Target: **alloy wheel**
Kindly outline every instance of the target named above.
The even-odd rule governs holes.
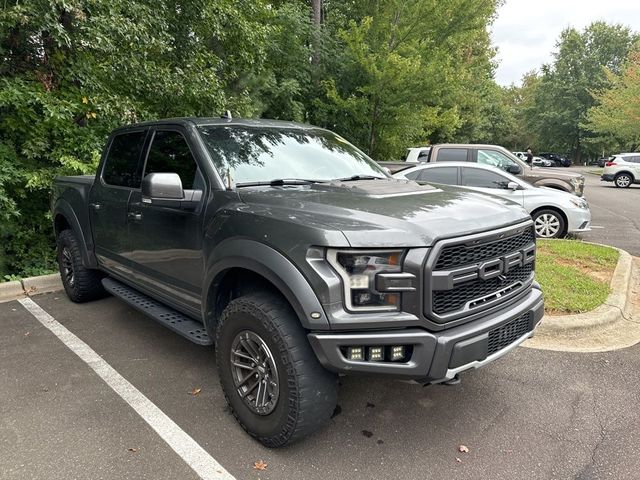
[[[254,332],[246,330],[236,335],[232,344],[230,356],[233,382],[238,394],[252,411],[260,415],[267,415],[275,409],[279,395],[278,373],[275,360],[269,348],[262,338]]]
[[[66,247],[62,249],[61,256],[61,262],[63,278],[70,287],[73,287],[75,281],[75,277],[72,257],[70,251]]]
[[[549,213],[543,213],[536,218],[534,226],[536,233],[539,237],[548,238],[552,238],[556,236],[559,232],[561,226],[560,221],[557,216]]]
[[[631,182],[630,176],[622,174],[624,175],[619,175],[615,180],[617,186],[620,187],[625,188],[629,186]]]

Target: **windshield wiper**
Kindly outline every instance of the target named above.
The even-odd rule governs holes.
[[[264,186],[271,186],[294,185],[303,185],[317,183],[321,183],[321,181],[319,180],[303,179],[289,178],[287,179],[273,179],[269,181],[244,182],[234,184],[237,187]]]
[[[366,175],[358,174],[348,177],[334,179],[334,181],[338,181],[345,182],[349,181],[368,180],[381,179],[385,179],[385,177],[374,176],[372,175]]]

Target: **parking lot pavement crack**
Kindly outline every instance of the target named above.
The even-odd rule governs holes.
[[[576,477],[577,480],[588,479],[594,478],[594,471],[596,468],[598,452],[606,438],[606,428],[602,418],[598,412],[598,403],[596,399],[595,391],[592,394],[592,407],[593,417],[596,421],[598,428],[598,436],[590,452],[590,460],[589,462]]]

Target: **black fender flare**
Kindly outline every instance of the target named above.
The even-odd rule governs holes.
[[[63,199],[59,199],[53,208],[52,215],[55,230],[55,220],[57,216],[61,215],[67,222],[74,233],[80,244],[83,264],[86,268],[97,268],[98,266],[96,257],[92,249],[93,245],[88,245],[82,228],[79,220],[73,208],[70,203]]]
[[[262,243],[248,239],[230,239],[218,245],[213,251],[209,258],[205,278],[202,306],[205,325],[210,328],[207,311],[210,300],[209,294],[216,289],[215,285],[227,270],[234,268],[244,268],[260,275],[273,284],[288,301],[300,320],[303,327],[310,330],[326,330],[330,328],[326,314],[316,294],[307,280],[288,258],[276,250]]]

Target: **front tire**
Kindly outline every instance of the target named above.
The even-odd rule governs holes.
[[[630,174],[624,173],[619,173],[614,179],[614,183],[616,187],[621,188],[626,188],[630,187],[633,182],[633,179]]]
[[[230,302],[223,312],[216,328],[216,360],[222,389],[235,417],[245,431],[268,447],[281,447],[311,434],[328,422],[337,402],[337,376],[322,367],[313,352],[298,318],[283,298],[275,294],[261,292],[240,297]]]
[[[97,299],[107,295],[101,283],[103,276],[101,272],[97,270],[87,268],[83,265],[81,252],[78,240],[72,230],[67,229],[62,231],[59,235],[57,241],[58,252],[57,259],[62,282],[65,290],[69,298],[74,302],[81,303]]]
[[[539,238],[558,238],[564,236],[566,228],[566,223],[562,215],[554,210],[548,209],[544,209],[537,212],[533,215],[534,226],[536,234]]]

